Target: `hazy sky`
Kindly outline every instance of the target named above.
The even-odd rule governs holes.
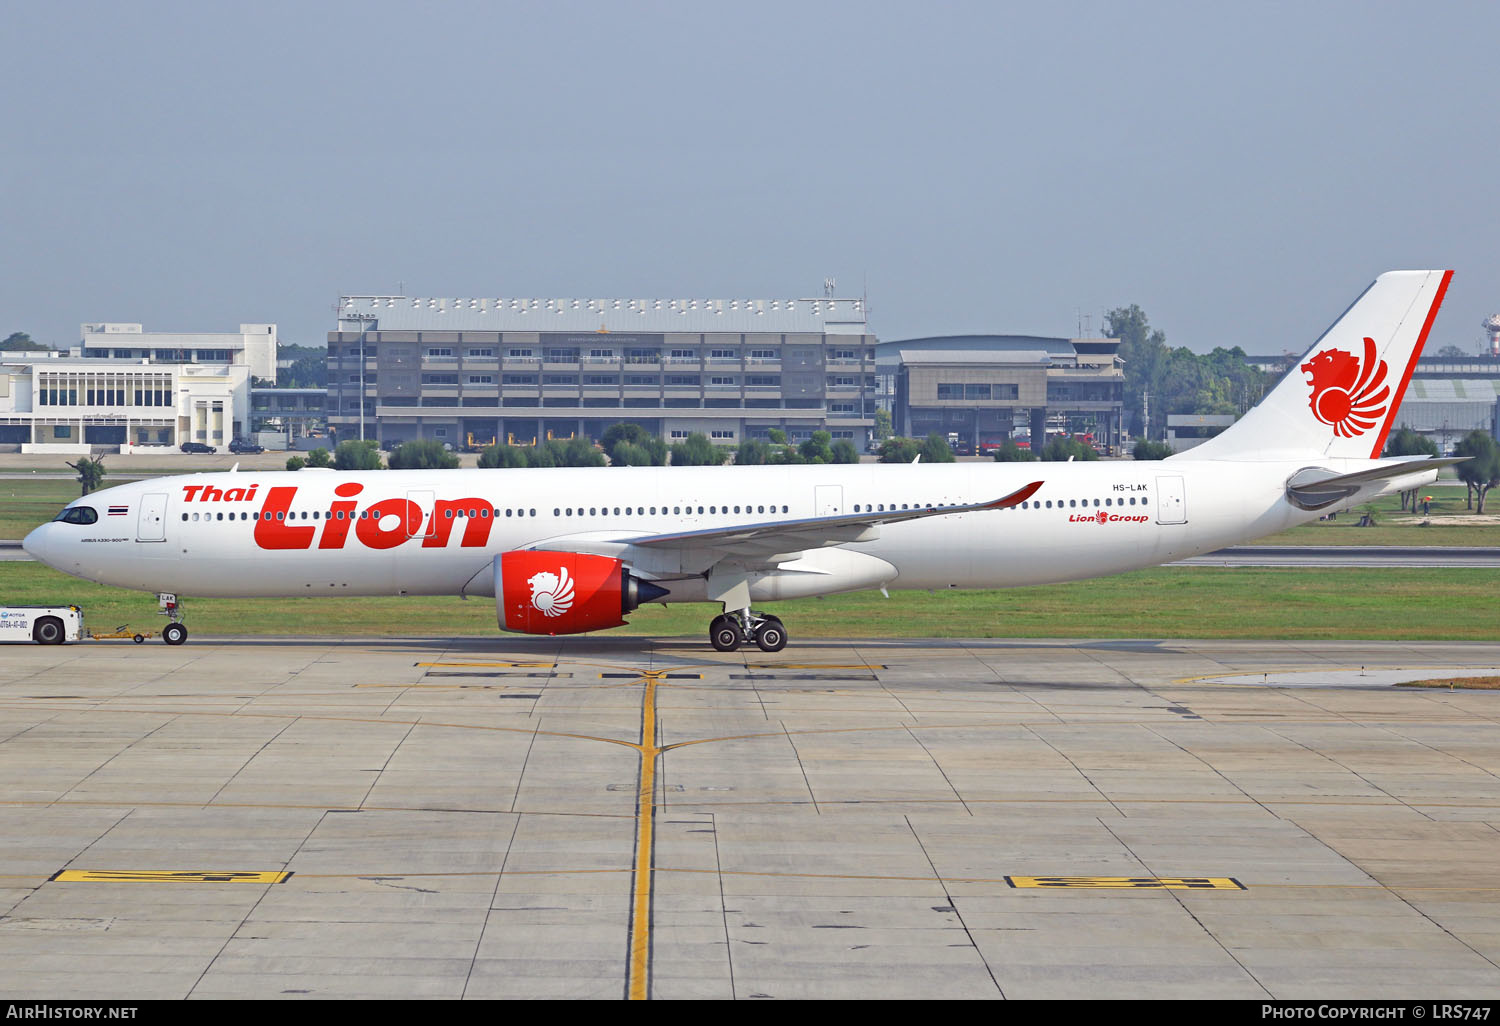
[[[789,298],[818,295],[830,275],[843,295],[869,291],[873,329],[884,339],[965,331],[1074,334],[1079,317],[1138,302],[1174,346],[1302,350],[1383,269],[1450,266],[1458,272],[1430,344],[1478,349],[1481,319],[1500,310],[1500,226],[1495,185],[1500,158],[1500,3],[752,3],[393,3],[78,3],[5,3],[7,57],[0,112],[0,328],[71,346],[84,320],[140,321],[150,330],[233,331],[241,321],[276,321],[283,340],[322,344],[340,293],[434,296]]]

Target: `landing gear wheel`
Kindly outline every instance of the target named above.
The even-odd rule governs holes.
[[[187,629],[182,624],[173,622],[167,625],[162,631],[162,638],[167,645],[180,645],[184,643],[187,637]]]
[[[732,617],[722,614],[711,621],[709,634],[711,643],[715,650],[723,652],[729,652],[737,650],[741,642],[741,634],[739,626]]]
[[[35,624],[34,631],[34,639],[38,644],[49,645],[63,644],[65,632],[62,622],[54,617],[44,617]]]
[[[132,639],[134,643],[139,644],[144,642],[145,638],[142,634],[135,634]]]
[[[777,652],[784,648],[788,640],[785,629],[779,618],[772,616],[766,616],[756,633],[755,640],[761,650],[767,652]]]

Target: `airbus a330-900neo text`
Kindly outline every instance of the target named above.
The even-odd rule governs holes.
[[[1084,579],[1165,563],[1273,533],[1386,492],[1421,487],[1453,460],[1380,457],[1396,411],[1451,278],[1447,271],[1399,271],[1380,276],[1255,408],[1229,429],[1188,452],[1162,461],[339,472],[229,472],[154,479],[108,488],[75,502],[24,539],[27,552],[60,571],[114,586],[185,596],[493,595],[501,629],[534,634],[569,634],[617,627],[642,602],[714,602],[723,609],[709,624],[710,641],[721,651],[752,643],[774,652],[788,641],[782,621],[755,610],[755,603],[868,589],[997,588]],[[187,637],[171,602],[174,621],[163,634],[173,644]]]

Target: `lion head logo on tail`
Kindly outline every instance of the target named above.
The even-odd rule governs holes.
[[[1348,352],[1337,349],[1324,350],[1299,367],[1310,377],[1311,394],[1309,404],[1314,415],[1320,422],[1332,426],[1339,437],[1350,438],[1361,435],[1375,426],[1386,411],[1390,390],[1384,383],[1387,372],[1387,362],[1377,359],[1374,339],[1365,336],[1363,360]]]

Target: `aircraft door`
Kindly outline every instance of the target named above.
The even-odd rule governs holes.
[[[1162,524],[1183,524],[1187,522],[1184,480],[1182,476],[1160,476],[1156,478],[1158,495],[1158,506],[1157,523]]]
[[[165,542],[165,515],[168,496],[163,493],[154,493],[142,496],[142,500],[138,515],[137,542]]]
[[[815,486],[815,505],[814,516],[828,516],[837,515],[843,512],[843,486]]]
[[[436,523],[435,492],[426,490],[409,490],[406,497],[409,502],[416,504],[422,513],[415,531],[412,531],[408,520],[408,537],[417,538],[429,538],[434,536],[437,530]]]

